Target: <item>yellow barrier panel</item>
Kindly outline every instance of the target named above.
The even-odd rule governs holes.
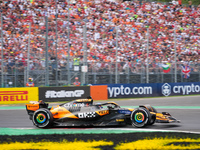
[[[38,87],[29,87],[27,88],[0,88],[0,104],[10,104],[25,103],[29,103],[29,101],[38,101],[39,98],[38,93],[39,93],[38,91]]]

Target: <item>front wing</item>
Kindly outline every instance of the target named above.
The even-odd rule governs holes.
[[[180,120],[178,120],[172,116],[167,112],[163,112],[161,113],[156,113],[156,122],[159,123],[173,123],[178,122],[179,124]]]

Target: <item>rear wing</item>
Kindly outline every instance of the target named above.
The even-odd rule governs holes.
[[[37,110],[41,108],[48,108],[49,104],[44,102],[41,100],[37,101],[39,102],[35,101],[30,101],[30,103],[28,104],[26,104],[26,108],[27,112],[30,117],[31,121],[32,119],[33,113]]]

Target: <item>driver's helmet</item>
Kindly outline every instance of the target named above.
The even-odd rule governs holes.
[[[96,104],[99,109],[102,109],[104,107],[100,104],[102,103],[98,103]]]

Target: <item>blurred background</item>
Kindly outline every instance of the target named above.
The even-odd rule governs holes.
[[[94,84],[123,83],[135,83],[196,82],[200,81],[200,9],[199,0],[180,0],[176,1],[167,0],[159,1],[145,0],[147,1],[137,0],[126,1],[120,0],[14,0],[6,1],[0,0],[1,19],[0,24],[1,36],[0,49],[1,47],[0,81],[1,87],[24,87],[30,78],[32,78],[35,86],[67,86],[72,85],[77,76],[82,85]]]

